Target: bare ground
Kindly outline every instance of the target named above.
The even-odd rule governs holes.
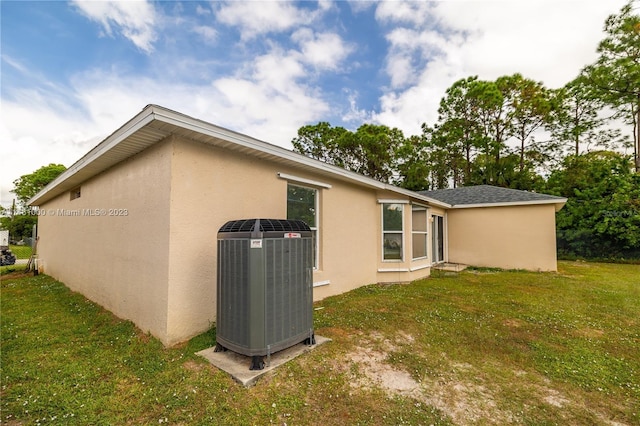
[[[388,363],[388,354],[396,350],[398,346],[410,343],[414,337],[400,331],[393,342],[378,335],[363,336],[360,340],[362,344],[347,354],[347,362],[344,368],[352,370],[352,387],[366,389],[380,388],[391,396],[402,396],[411,398],[436,408],[446,415],[457,425],[481,424],[498,425],[522,423],[522,415],[499,406],[500,394],[510,390],[502,388],[500,384],[488,383],[482,379],[482,373],[472,365],[447,361],[448,369],[447,373],[433,378],[427,377],[418,381],[411,374]],[[549,380],[535,372],[513,371],[514,378],[525,376],[520,384],[524,381],[537,400],[531,402],[531,406],[547,406],[552,409],[562,412],[565,407],[591,414],[604,425],[625,426],[625,424],[610,420],[590,407],[577,396],[566,395],[560,390],[552,387]],[[557,419],[562,422],[562,418]]]

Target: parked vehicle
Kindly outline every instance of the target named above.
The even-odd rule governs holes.
[[[6,248],[6,250],[4,247],[0,249],[0,266],[11,265],[15,264],[16,260],[15,256],[10,249]]]
[[[11,265],[15,264],[16,258],[9,248],[9,230],[0,230],[0,266]]]

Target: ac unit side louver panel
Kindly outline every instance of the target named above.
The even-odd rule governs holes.
[[[269,272],[266,277],[266,326],[267,340],[271,342],[287,341],[289,339],[307,338],[312,324],[312,315],[308,307],[312,302],[312,295],[307,275],[311,272],[302,265],[307,265],[313,260],[309,258],[311,245],[311,239],[289,239],[277,240],[268,240],[266,249],[267,263],[272,266],[266,270]]]
[[[237,345],[248,346],[248,326],[248,305],[243,301],[247,300],[249,292],[249,284],[247,270],[249,255],[249,243],[245,240],[220,240],[218,244],[218,292],[217,296],[218,306],[217,334],[224,336],[232,336]]]

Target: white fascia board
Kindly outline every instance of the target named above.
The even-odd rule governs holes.
[[[488,203],[468,204],[454,205],[450,208],[455,209],[481,208],[500,207],[516,206],[531,205],[537,205],[554,204],[562,206],[567,202],[567,198],[559,198],[561,199],[547,200],[537,200],[514,202]]]

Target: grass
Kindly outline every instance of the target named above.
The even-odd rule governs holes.
[[[26,269],[27,264],[12,264],[14,265],[10,265],[0,266],[0,275],[5,275],[14,273],[19,272],[24,272]]]
[[[640,424],[640,268],[636,266],[561,261],[559,273],[533,273],[517,271],[474,270],[458,274],[436,273],[430,278],[407,285],[371,285],[317,303],[314,317],[316,332],[333,340],[275,370],[247,390],[193,353],[215,344],[215,329],[201,335],[178,347],[167,348],[126,321],[120,320],[44,274],[34,277],[17,273],[1,276],[1,421],[10,424],[284,424],[390,424],[486,424],[575,425]]]
[[[10,245],[9,248],[16,257],[18,259],[27,259],[31,257],[32,251],[32,247],[27,245]]]

